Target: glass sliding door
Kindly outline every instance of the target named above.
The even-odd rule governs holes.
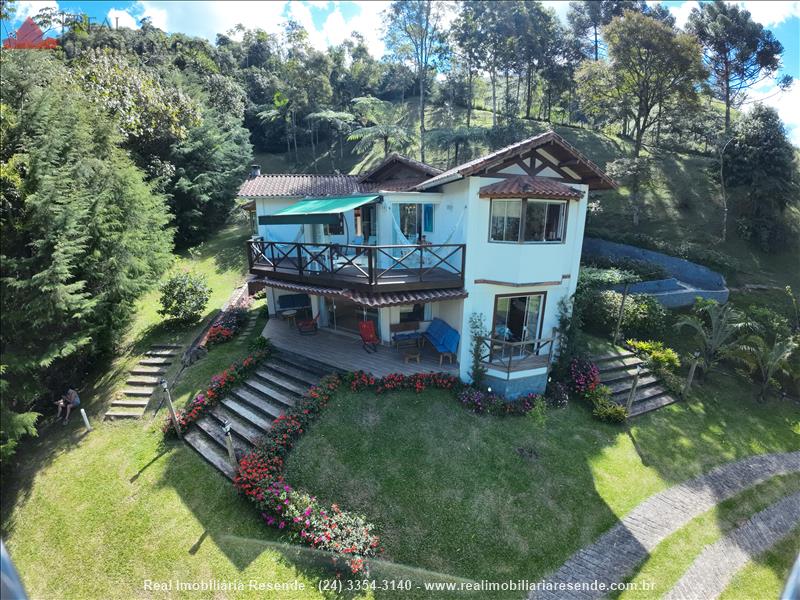
[[[493,346],[492,352],[493,358],[523,358],[537,352],[535,341],[539,338],[545,293],[527,295],[513,296],[496,296],[493,322],[492,337],[496,342]]]
[[[326,298],[327,319],[328,327],[334,330],[358,334],[359,330],[358,325],[360,321],[370,320],[375,323],[376,332],[379,332],[378,319],[378,309],[366,307],[344,298]]]

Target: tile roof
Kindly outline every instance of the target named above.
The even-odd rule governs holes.
[[[579,199],[583,196],[582,192],[550,178],[525,175],[504,179],[492,184],[481,187],[478,194],[482,198],[524,198],[561,199]]]
[[[394,292],[364,293],[352,290],[331,288],[264,278],[260,279],[266,286],[296,292],[329,297],[340,297],[348,299],[358,304],[371,307],[383,307],[450,300],[455,299],[466,298],[469,294],[463,289],[449,289]]]
[[[408,191],[424,181],[425,177],[410,179],[402,179],[379,182],[360,182],[360,176],[356,175],[281,174],[265,174],[246,180],[239,189],[238,196],[243,198],[254,197],[292,197],[343,196],[365,192],[388,191]]]
[[[428,176],[422,180],[441,174],[442,170],[422,162],[416,160],[409,157],[403,156],[395,152],[393,152],[377,165],[368,171],[360,175],[360,180],[364,181],[368,179],[387,165],[393,162],[398,162],[406,165]]]
[[[501,162],[506,158],[549,143],[553,143],[560,146],[603,183],[602,189],[616,187],[616,183],[609,177],[595,164],[562,137],[553,131],[543,133],[510,145],[452,168],[418,185],[415,189],[422,191],[441,184],[473,174],[485,168]]]

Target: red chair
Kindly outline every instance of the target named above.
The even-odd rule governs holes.
[[[311,319],[307,319],[297,320],[296,325],[298,330],[301,335],[313,335],[317,333],[318,329],[319,312],[317,316]]]
[[[377,346],[380,342],[375,330],[375,325],[373,321],[361,321],[359,324],[359,328],[360,336],[362,340],[362,344],[364,348],[368,353],[373,352],[377,352]]]

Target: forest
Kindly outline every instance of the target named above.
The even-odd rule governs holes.
[[[750,89],[768,79],[787,89],[792,78],[781,75],[782,45],[744,9],[720,1],[700,4],[682,30],[665,6],[636,1],[571,2],[567,23],[540,2],[398,0],[389,6],[382,21],[387,55],[373,57],[359,33],[323,52],[311,46],[306,30],[290,19],[278,35],[240,25],[213,41],[159,30],[145,18],[137,29],[115,29],[88,22],[72,22],[53,51],[3,49],[0,107],[0,210],[2,269],[2,366],[3,456],[13,451],[14,440],[34,428],[37,405],[77,374],[112,355],[131,318],[134,303],[171,265],[174,253],[193,247],[222,226],[235,209],[236,192],[256,156],[278,156],[291,172],[349,172],[360,159],[380,158],[394,150],[444,169],[550,126],[609,135],[625,141],[624,154],[602,165],[622,184],[632,224],[641,220],[640,199],[653,175],[654,158],[664,151],[709,159],[705,176],[724,201],[722,236],[737,235],[762,252],[777,252],[796,242],[795,222],[783,216],[798,199],[797,153],[774,109],[747,106]],[[59,18],[54,10],[44,9],[34,19],[46,29]],[[14,2],[2,3],[3,20],[12,18]]]

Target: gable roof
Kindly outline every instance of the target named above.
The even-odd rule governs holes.
[[[584,196],[581,192],[569,186],[550,178],[525,175],[522,175],[505,179],[482,187],[479,191],[479,198],[529,198],[552,199],[579,199]]]
[[[543,133],[510,145],[452,168],[416,186],[416,190],[421,191],[475,174],[483,170],[501,163],[510,158],[538,148],[545,150],[560,161],[570,160],[569,168],[578,174],[583,182],[589,182],[590,189],[608,189],[617,187],[616,183],[609,177],[594,163],[554,131],[548,131]]]
[[[383,191],[409,191],[427,179],[426,177],[369,182],[362,182],[359,175],[282,174],[281,174],[263,174],[247,180],[240,186],[238,196],[242,198],[267,197],[297,197],[344,196],[359,193]]]
[[[372,180],[377,181],[384,179],[380,177],[381,171],[388,171],[392,166],[399,165],[403,165],[412,171],[419,174],[419,178],[429,178],[441,174],[442,170],[408,157],[403,156],[395,152],[392,152],[376,166],[361,175],[359,180],[363,182]]]

